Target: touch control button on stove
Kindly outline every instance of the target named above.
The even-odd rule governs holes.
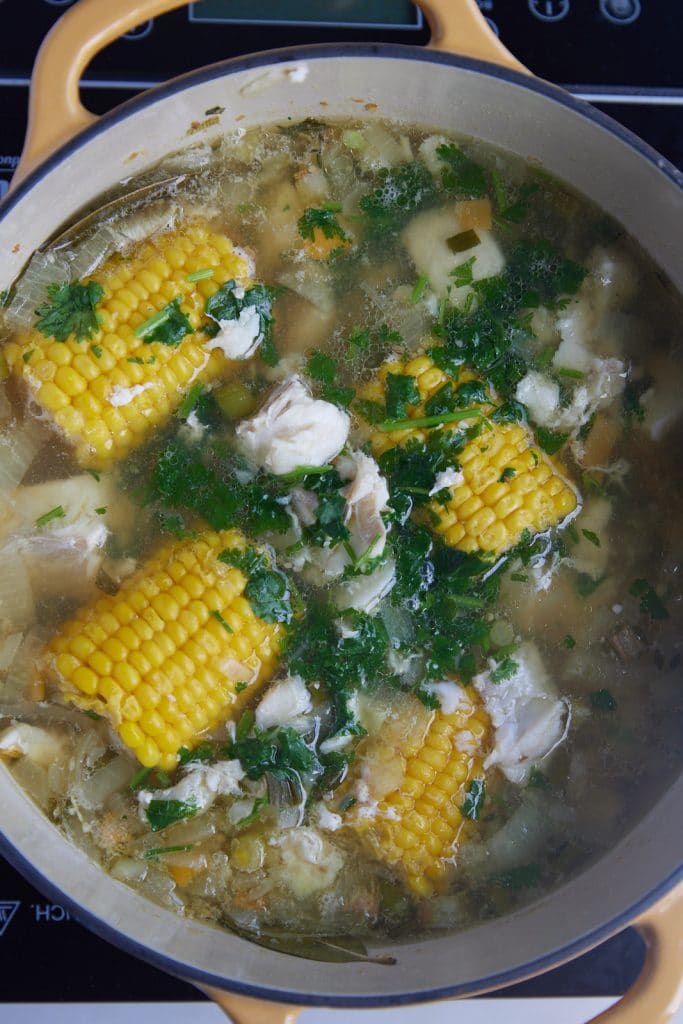
[[[528,6],[531,13],[540,20],[546,22],[555,22],[560,21],[566,17],[570,11],[570,0],[528,0]]]
[[[640,0],[600,0],[600,10],[603,16],[612,23],[622,25],[630,24],[636,21],[641,13],[641,5]]]

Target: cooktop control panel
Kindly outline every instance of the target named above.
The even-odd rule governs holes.
[[[418,8],[406,0],[288,0],[203,0],[139,26],[96,58],[86,78],[127,84],[157,82],[176,74],[241,53],[301,43],[361,40],[424,44],[430,35]],[[682,5],[664,0],[479,0],[480,8],[509,48],[535,73],[554,82],[598,89],[683,89],[683,63],[680,59]],[[0,66],[8,77],[27,78],[37,46],[53,22],[74,0],[4,0],[0,8]]]

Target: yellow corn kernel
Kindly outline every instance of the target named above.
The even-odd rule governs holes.
[[[525,530],[538,533],[557,525],[579,509],[579,495],[557,466],[535,445],[528,427],[519,423],[496,423],[487,417],[495,410],[495,402],[471,403],[478,412],[470,419],[442,429],[460,430],[465,426],[479,425],[479,433],[454,456],[461,469],[462,479],[448,488],[449,496],[444,504],[434,499],[424,507],[424,520],[447,544],[467,552],[497,556],[517,544]],[[435,366],[429,356],[422,354],[405,363],[391,362],[380,368],[376,378],[363,389],[362,397],[382,402],[388,373],[414,376],[422,403],[408,409],[408,420],[426,416],[425,404],[449,381],[456,387],[477,379],[469,370],[462,370],[457,382]],[[426,430],[410,428],[389,433],[373,429],[369,438],[377,456],[414,438],[424,440]]]
[[[394,731],[389,739],[380,733],[360,745],[357,760],[376,760],[383,747],[385,756],[390,748],[392,763],[402,763],[401,778],[397,785],[378,799],[376,810],[370,816],[362,805],[354,805],[345,816],[346,821],[378,859],[386,863],[401,876],[416,895],[427,897],[446,885],[454,870],[458,847],[475,830],[475,822],[464,816],[462,810],[470,783],[484,776],[482,759],[490,733],[490,722],[477,697],[463,690],[463,700],[455,713],[417,711],[411,711],[400,740]],[[369,770],[368,777],[372,783],[373,772]]]
[[[22,379],[32,398],[51,415],[73,447],[80,465],[104,467],[122,458],[168,420],[195,379],[206,380],[228,375],[231,365],[219,350],[205,351],[202,334],[188,333],[176,347],[154,342],[147,344],[135,334],[135,329],[177,297],[195,333],[202,322],[206,290],[198,287],[206,282],[188,282],[188,266],[212,267],[215,273],[211,281],[214,290],[233,279],[244,285],[250,284],[248,260],[225,238],[201,222],[194,222],[137,245],[123,262],[118,255],[106,262],[94,277],[105,293],[97,308],[101,326],[91,339],[79,342],[73,337],[61,344],[33,329],[16,337],[2,352],[10,372]]]
[[[200,733],[233,717],[275,670],[283,628],[257,618],[243,592],[248,580],[242,572],[217,560],[222,549],[245,549],[245,538],[236,530],[202,534],[201,538],[167,542],[152,559],[122,583],[119,592],[77,612],[47,647],[47,661],[65,698],[79,707],[107,717],[121,739],[144,766],[171,769],[178,763],[178,747],[196,742]],[[155,608],[146,607],[142,643],[134,608],[147,593]],[[235,623],[235,633],[229,633],[210,613],[214,612]],[[248,688],[238,685],[245,675],[253,678]],[[186,573],[188,555],[196,572]],[[193,612],[180,611],[180,605],[186,601]],[[183,627],[174,620],[187,614]],[[224,667],[237,664],[240,672]],[[190,581],[189,592],[184,589],[184,580]],[[216,621],[217,630],[207,628]]]

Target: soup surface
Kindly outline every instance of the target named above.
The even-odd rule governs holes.
[[[325,123],[308,120],[218,139],[170,159],[125,187],[34,257],[4,298],[0,398],[0,753],[17,780],[62,831],[117,879],[155,901],[283,950],[334,960],[364,956],[362,940],[458,928],[539,897],[611,846],[648,810],[680,766],[680,550],[683,381],[677,345],[683,309],[665,280],[614,222],[540,171],[476,144],[415,127],[372,121]]]

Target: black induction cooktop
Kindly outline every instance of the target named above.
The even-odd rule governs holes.
[[[669,0],[479,0],[480,8],[511,51],[531,70],[592,102],[637,133],[678,166],[683,168],[683,63],[680,58],[683,4]],[[423,45],[430,35],[422,17],[408,0],[205,0],[139,26],[97,57],[83,80],[83,102],[96,113],[102,113],[145,88],[204,64],[256,50],[304,43],[346,41],[384,41]],[[0,858],[0,961],[3,965],[0,1004],[18,1002],[121,1002],[197,1000],[203,998],[195,989],[109,946],[76,923],[62,906],[48,901]],[[7,188],[23,142],[31,64],[43,36],[72,0],[0,0],[0,196]],[[500,993],[523,996],[615,995],[624,991],[638,975],[644,956],[643,942],[629,929],[574,962]]]

